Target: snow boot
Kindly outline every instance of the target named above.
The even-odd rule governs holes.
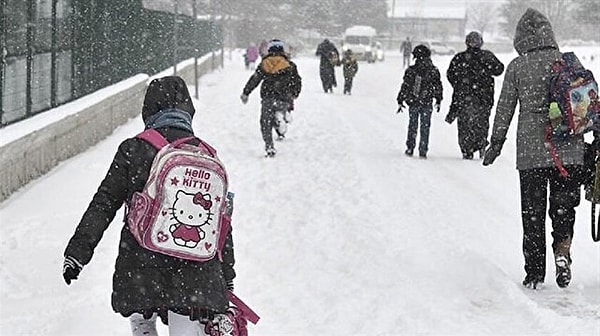
[[[267,147],[266,150],[266,155],[264,156],[269,157],[274,157],[276,155],[276,151],[274,147]]]
[[[556,276],[556,283],[560,288],[564,288],[568,286],[571,280],[571,272],[570,265],[571,263],[570,252],[571,239],[565,239],[564,241],[557,243],[554,249],[555,258]]]
[[[414,150],[410,148],[408,148],[407,150],[406,148],[405,154],[408,156],[412,156],[414,152]]]
[[[542,286],[544,282],[544,277],[539,275],[537,275],[528,274],[525,278],[522,283],[524,287],[535,290],[541,289]]]
[[[570,263],[566,256],[555,256],[556,276],[556,280],[557,284],[560,288],[564,288],[568,286],[571,280],[571,276]]]

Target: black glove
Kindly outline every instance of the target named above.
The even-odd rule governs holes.
[[[70,284],[72,280],[76,280],[83,267],[83,265],[75,258],[71,256],[66,256],[64,260],[63,267],[63,276],[65,281],[67,285],[71,285]]]
[[[440,111],[440,109],[441,105],[440,102],[436,102],[434,106],[437,113],[441,112]]]
[[[505,138],[501,139],[496,139],[492,138],[490,144],[490,145],[486,150],[484,155],[483,164],[485,166],[491,165],[500,154],[502,149],[503,144],[506,139]]]
[[[399,102],[399,106],[397,112],[395,113],[399,113],[404,111],[403,110],[405,107],[403,103],[404,102]]]

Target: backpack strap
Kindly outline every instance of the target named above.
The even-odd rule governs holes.
[[[239,298],[231,291],[228,290],[226,293],[228,298],[230,302],[236,306],[242,313],[243,316],[249,321],[254,324],[257,324],[260,318],[256,313]]]
[[[159,150],[170,143],[168,141],[161,133],[154,129],[148,129],[135,136],[138,138],[146,141],[154,147]],[[216,157],[216,150],[211,146],[202,140],[194,136],[181,138],[176,140],[172,143],[175,147],[193,139],[197,139],[199,142],[198,146],[202,145],[209,153],[212,157]]]
[[[553,160],[555,164],[561,175],[565,178],[569,176],[568,172],[564,167],[558,156],[556,149],[556,148],[552,142],[551,137],[552,130],[550,125],[548,124],[545,129],[545,144],[548,149]]]
[[[138,138],[144,140],[149,143],[157,149],[159,150],[165,146],[169,143],[164,137],[163,135],[154,129],[148,129],[144,131],[135,136]]]

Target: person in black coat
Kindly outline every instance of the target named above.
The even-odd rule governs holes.
[[[222,261],[217,258],[204,262],[190,261],[153,252],[140,246],[126,224],[122,222],[121,234],[113,278],[112,307],[115,312],[130,318],[134,335],[144,328],[156,329],[152,322],[158,316],[172,328],[199,328],[200,323],[190,321],[225,312],[229,305],[226,290],[232,289],[235,276],[233,242],[230,231],[222,254]],[[63,276],[67,284],[77,278],[83,267],[89,263],[100,240],[119,209],[124,205],[128,208],[133,194],[142,190],[149,176],[150,168],[157,151],[150,143],[136,137],[125,140],[120,144],[106,175],[82,217],[64,252]],[[195,111],[186,84],[180,77],[170,76],[153,80],[148,86],[142,109],[142,117],[146,129],[155,129],[171,142],[177,139],[194,135],[191,124]],[[189,140],[193,145],[198,140]]]
[[[460,52],[454,56],[447,71],[447,77],[454,90],[450,109],[445,122],[452,123],[457,117],[458,143],[464,159],[473,159],[473,153],[479,151],[480,158],[483,158],[484,151],[488,144],[489,120],[494,101],[494,77],[503,74],[504,66],[491,51],[481,49],[483,42],[482,36],[477,32],[471,32],[466,37],[465,43],[467,47],[466,51]]]
[[[405,71],[400,91],[397,96],[397,100],[399,107],[398,112],[402,112],[406,101],[409,107],[409,123],[406,144],[407,148],[405,154],[412,157],[416,144],[416,138],[420,123],[419,157],[423,158],[427,157],[428,146],[432,113],[433,109],[432,103],[435,99],[435,109],[439,113],[443,90],[438,68],[434,66],[430,57],[431,55],[430,49],[424,45],[417,45],[412,52],[416,63],[412,65]]]
[[[285,122],[283,118],[290,109],[291,102],[298,97],[301,91],[302,81],[294,62],[290,61],[288,55],[285,51],[283,41],[275,39],[269,42],[268,54],[264,57],[254,73],[247,82],[240,97],[242,102],[246,104],[249,96],[254,89],[262,82],[260,90],[261,104],[261,112],[260,123],[262,136],[265,144],[266,155],[270,157],[274,156],[276,152],[274,145],[272,132],[274,127],[278,131],[278,135],[282,136],[284,132]]]
[[[320,76],[324,92],[328,93],[332,93],[332,88],[337,86],[337,84],[334,67],[340,65],[340,57],[339,52],[333,43],[327,39],[318,45],[315,55],[320,56]]]
[[[410,37],[407,36],[405,40],[402,43],[400,47],[400,52],[402,53],[403,57],[403,68],[409,67],[410,63],[410,57],[413,49]]]

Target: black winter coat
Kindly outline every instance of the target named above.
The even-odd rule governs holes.
[[[112,306],[115,312],[128,316],[135,312],[147,315],[157,311],[164,319],[167,309],[181,314],[190,315],[190,307],[223,312],[228,306],[228,301],[225,295],[226,283],[235,277],[232,235],[228,235],[226,245],[223,252],[223,263],[216,259],[202,263],[189,261],[156,253],[142,248],[137,242],[123,222],[119,220],[122,225],[118,256],[116,261],[113,279]],[[124,204],[129,203],[134,192],[142,190],[149,175],[150,166],[157,151],[152,145],[140,139],[130,138],[121,143],[106,175],[88,207],[68,244],[64,254],[74,257],[84,265],[90,262],[95,248],[98,244],[104,232],[113,220],[117,211]],[[186,131],[176,128],[163,128],[158,130],[169,141],[193,135]]]
[[[315,53],[316,56],[320,56],[320,68],[322,72],[324,69],[328,69],[338,65],[340,60],[339,52],[335,45],[328,40],[326,40],[319,44]]]
[[[433,64],[430,58],[417,58],[415,64],[406,69],[400,91],[397,97],[397,101],[400,106],[405,102],[410,106],[418,105],[423,106],[431,106],[434,99],[439,104],[442,100],[443,90],[439,70]],[[420,78],[420,84],[419,82],[416,78]]]
[[[454,56],[447,71],[447,77],[454,90],[453,93],[452,104],[461,109],[466,96],[477,97],[480,103],[487,108],[491,108],[494,103],[494,80],[493,76],[498,76],[502,74],[504,70],[504,66],[491,51],[483,50],[479,48],[469,47],[467,50],[459,53]]]
[[[295,63],[289,60],[284,54],[270,54],[265,57],[255,71],[246,84],[243,90],[244,95],[249,95],[262,81],[260,92],[261,100],[269,99],[273,99],[287,102],[294,99],[298,98],[302,87],[302,80],[297,70]]]

